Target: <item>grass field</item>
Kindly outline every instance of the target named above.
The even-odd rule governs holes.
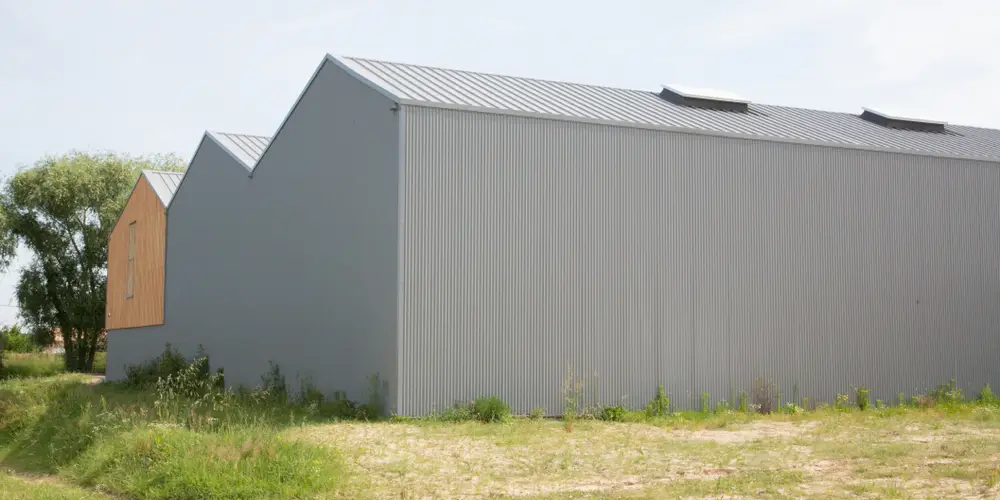
[[[976,498],[1000,496],[1000,405],[971,403],[938,404],[936,408],[827,409],[795,414],[683,413],[649,419],[632,413],[630,422],[512,418],[503,423],[399,419],[371,422],[336,420],[324,405],[293,405],[271,389],[234,394],[211,389],[202,380],[181,374],[169,385],[137,387],[103,383],[93,376],[65,375],[0,381],[0,469],[0,498],[675,498],[679,497],[750,498]]]
[[[63,372],[65,363],[62,354],[27,353],[8,353],[3,353],[3,371],[2,376],[6,378],[20,378],[52,376]],[[94,373],[105,374],[106,364],[106,352],[99,352],[95,354],[94,367]]]
[[[649,423],[580,422],[569,433],[561,422],[545,421],[501,425],[428,423],[419,425],[342,423],[302,427],[288,432],[295,437],[341,450],[353,480],[348,482],[353,494],[374,493],[385,497],[420,498],[431,496],[465,498],[492,495],[535,498],[676,498],[680,496],[835,498],[866,496],[876,498],[995,497],[1000,469],[1000,413],[992,407],[952,411],[926,410],[845,413],[830,411],[804,417],[716,418],[701,421]]]

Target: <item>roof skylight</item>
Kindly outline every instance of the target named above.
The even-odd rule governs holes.
[[[666,100],[675,104],[686,106],[731,111],[744,112],[748,111],[750,101],[731,92],[722,90],[701,88],[672,84],[663,84],[660,96]]]
[[[947,122],[922,118],[904,116],[870,108],[864,107],[860,117],[865,120],[882,126],[890,128],[932,132],[944,132]]]

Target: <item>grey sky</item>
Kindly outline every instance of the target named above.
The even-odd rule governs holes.
[[[43,155],[73,150],[110,150],[137,154],[171,152],[190,158],[204,129],[271,135],[326,52],[330,53],[595,84],[655,90],[665,82],[729,90],[757,102],[853,112],[865,106],[956,123],[1000,128],[1000,59],[994,55],[1000,44],[1000,3],[987,1],[830,0],[822,1],[542,1],[509,0],[504,2],[405,1],[90,1],[0,0],[0,174],[5,176]],[[0,306],[10,305],[16,270],[0,279]],[[13,307],[0,307],[0,323],[12,322],[17,312]]]

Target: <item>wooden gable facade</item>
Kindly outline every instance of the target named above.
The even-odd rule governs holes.
[[[110,236],[108,251],[108,274],[106,308],[106,329],[110,330],[163,324],[165,243],[166,221],[165,206],[150,184],[146,176],[141,174],[131,195]]]

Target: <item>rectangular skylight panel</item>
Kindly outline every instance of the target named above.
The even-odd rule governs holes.
[[[876,115],[886,120],[890,120],[900,122],[904,122],[917,123],[942,126],[947,125],[947,122],[943,121],[920,118],[892,113],[882,110],[878,110],[871,108],[863,107],[863,111]]]
[[[669,91],[688,99],[696,99],[714,101],[719,101],[745,104],[749,104],[750,101],[734,93],[728,91],[713,89],[693,87],[684,85],[670,84],[665,84],[661,86]]]

